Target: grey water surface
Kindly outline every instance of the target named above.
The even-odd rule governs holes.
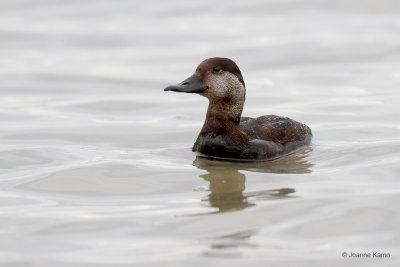
[[[0,8],[0,266],[7,266],[371,266],[400,266],[400,2],[365,0],[222,1],[34,0],[2,1]],[[247,86],[247,98],[243,115],[254,117],[267,114],[287,116],[309,125],[314,133],[313,147],[276,161],[261,163],[238,163],[209,160],[197,157],[191,149],[204,120],[208,100],[197,95],[163,92],[164,86],[179,82],[191,75],[200,61],[213,56],[231,57],[241,68]],[[345,258],[342,253],[386,253],[387,258]]]

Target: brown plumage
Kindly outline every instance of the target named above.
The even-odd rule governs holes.
[[[305,125],[289,118],[272,115],[267,115],[256,118],[241,117],[246,92],[244,80],[238,67],[232,60],[225,58],[210,58],[200,64],[193,75],[179,84],[170,86],[163,90],[168,91],[197,93],[210,99],[205,122],[193,147],[193,151],[199,152],[209,157],[233,160],[252,160],[263,161],[275,159],[295,152],[300,149],[310,145],[312,137],[311,129]]]

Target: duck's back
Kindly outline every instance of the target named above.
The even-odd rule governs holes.
[[[294,152],[310,144],[311,143],[312,135],[311,129],[307,126],[301,123],[286,117],[282,117],[274,115],[267,115],[256,118],[242,117],[240,121],[240,129],[246,133],[250,140],[250,146],[245,154],[249,154],[253,157],[271,159],[280,157]]]
[[[276,142],[284,145],[289,142],[298,141],[302,141],[310,138],[306,138],[312,135],[311,130],[309,127],[301,123],[286,117],[282,117],[274,115],[267,115],[256,118],[242,117],[240,121],[240,129],[248,134],[250,138]]]

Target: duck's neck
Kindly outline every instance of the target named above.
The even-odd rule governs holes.
[[[234,131],[239,130],[239,125],[242,112],[243,108],[243,103],[237,102],[232,102],[224,100],[222,101],[214,100],[210,100],[209,105],[207,110],[206,119],[202,129],[200,133],[204,133],[225,134]]]
[[[208,108],[205,122],[192,149],[193,151],[197,151],[209,155],[214,155],[224,157],[235,157],[235,155],[247,147],[248,135],[242,131],[241,131],[239,127],[243,104],[232,107],[228,102],[217,103],[211,100]]]

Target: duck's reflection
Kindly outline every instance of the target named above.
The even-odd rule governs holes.
[[[215,212],[224,212],[244,209],[253,206],[257,200],[263,200],[294,197],[290,195],[296,191],[292,188],[287,188],[269,189],[251,192],[244,192],[246,176],[241,171],[243,170],[248,171],[270,173],[307,173],[311,172],[312,164],[307,161],[306,157],[310,149],[274,161],[258,163],[242,163],[211,160],[201,157],[197,157],[193,164],[198,168],[206,170],[209,173],[200,175],[201,178],[209,182],[209,189],[210,193],[202,199],[204,204],[219,209]]]
[[[218,212],[223,212],[227,211],[244,209],[245,208],[254,205],[254,203],[248,202],[246,197],[242,194],[245,188],[245,175],[241,173],[237,170],[227,169],[214,169],[210,168],[206,170],[210,172],[199,176],[210,183],[209,187],[210,193],[203,201],[209,202],[210,206],[218,208]],[[203,160],[205,159],[196,159],[196,161]]]

